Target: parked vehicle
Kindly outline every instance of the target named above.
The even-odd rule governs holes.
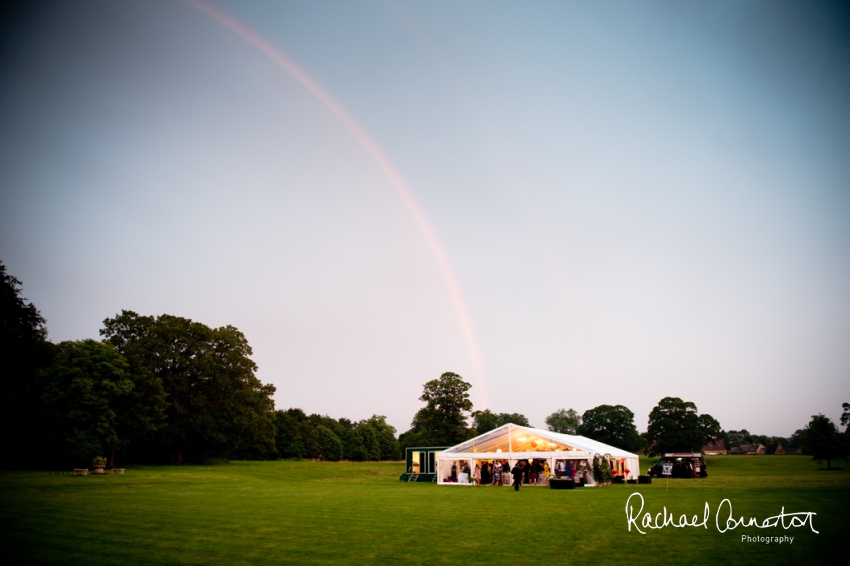
[[[666,453],[649,468],[648,475],[657,478],[667,477],[664,474],[664,465],[668,463],[670,472],[669,477],[674,478],[702,478],[707,477],[706,464],[703,453]]]

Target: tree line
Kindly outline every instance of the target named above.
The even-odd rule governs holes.
[[[650,412],[647,432],[640,434],[634,423],[634,413],[623,405],[600,405],[579,415],[574,409],[559,409],[544,419],[549,431],[584,436],[632,452],[642,452],[651,456],[671,452],[698,452],[709,442],[722,438],[728,442],[739,442],[759,437],[751,435],[746,431],[724,431],[718,421],[707,413],[700,414],[695,403],[675,397],[664,397]],[[398,437],[402,449],[412,446],[452,446],[508,423],[531,427],[527,418],[519,413],[494,413],[489,410],[475,411],[469,395],[472,386],[455,373],[449,372],[425,384],[420,399],[426,404],[415,415],[410,429]],[[828,469],[832,460],[850,455],[850,404],[844,403],[841,424],[846,427],[844,433],[829,419],[823,415],[814,415],[807,426],[795,432],[791,441],[818,461],[826,460]]]
[[[239,459],[313,458],[332,460],[396,460],[408,446],[451,446],[508,423],[531,426],[524,414],[474,410],[469,394],[471,385],[451,371],[425,384],[420,399],[425,404],[413,417],[410,429],[398,437],[382,415],[359,421],[305,413],[302,409],[274,410],[273,385],[260,383],[246,336],[233,326],[214,328],[176,315],[145,316],[126,310],[104,321],[100,340],[65,341],[56,345],[47,340],[46,322],[34,305],[21,297],[21,282],[9,274],[0,261],[0,423],[6,442],[0,457],[2,467],[37,467],[73,464],[86,465],[94,456],[106,456],[112,466],[118,457],[128,462],[175,463]],[[559,409],[544,420],[551,431],[585,436],[632,452],[643,451],[650,455],[676,451],[697,451],[711,440],[724,437],[728,444],[762,439],[743,430],[724,432],[715,418],[698,412],[695,403],[667,396],[650,412],[647,432],[638,434],[633,412],[623,405],[600,405],[579,415],[574,409]],[[806,453],[827,463],[850,454],[850,404],[843,404],[842,433],[828,417],[817,415],[791,438]]]
[[[583,436],[633,452],[644,450],[651,454],[673,451],[698,450],[709,441],[721,435],[721,428],[717,420],[707,414],[699,415],[695,404],[671,396],[661,400],[651,413],[648,431],[641,436],[634,425],[634,413],[622,405],[601,405],[585,412],[581,416],[573,409],[561,409],[545,418],[547,429],[556,432]],[[489,410],[474,411],[469,392],[472,386],[455,373],[447,372],[438,379],[426,382],[420,400],[426,403],[415,415],[410,429],[398,438],[402,448],[410,446],[451,446],[508,423],[531,426],[525,416],[518,413],[494,413]]]
[[[89,339],[54,344],[47,340],[46,322],[34,305],[21,296],[21,282],[8,273],[0,262],[0,338],[2,374],[0,381],[0,420],[7,442],[0,462],[4,467],[85,466],[95,457],[106,456],[110,466],[119,458],[126,462],[176,463],[239,459],[272,459],[280,457],[369,460],[398,458],[399,452],[394,430],[381,415],[359,422],[305,414],[299,409],[275,411],[273,399],[274,386],[260,382],[246,336],[233,326],[214,327],[173,315],[145,316],[126,310],[104,321],[100,341]]]
[[[333,461],[344,459],[357,461],[374,460],[394,460],[400,457],[399,446],[395,436],[395,428],[388,424],[385,416],[374,415],[369,419],[354,422],[346,418],[334,419],[316,414],[307,416],[301,409],[290,409],[286,411],[276,411],[275,416],[277,433],[275,439],[278,456],[284,458],[320,458]]]

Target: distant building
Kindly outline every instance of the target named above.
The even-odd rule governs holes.
[[[725,443],[725,439],[716,439],[712,440],[702,448],[702,453],[706,455],[724,455],[728,453]]]
[[[766,448],[766,453],[772,455],[785,455],[787,454],[786,450],[780,441],[777,441]]]
[[[753,444],[741,445],[740,448],[741,452],[745,454],[765,454],[766,449],[765,446],[759,443],[760,444]]]
[[[730,449],[730,453],[733,454],[742,454],[743,452],[740,446],[735,446]]]

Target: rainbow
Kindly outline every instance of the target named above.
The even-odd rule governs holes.
[[[473,323],[459,284],[445,252],[438,239],[434,230],[421,206],[415,198],[410,188],[384,152],[359,123],[314,79],[277,48],[231,16],[201,0],[182,0],[188,5],[214,20],[254,47],[280,68],[290,75],[333,114],[351,134],[376,164],[406,205],[433,252],[453,300],[467,343],[473,367],[475,384],[479,387],[478,395],[485,406],[488,406],[482,359]]]

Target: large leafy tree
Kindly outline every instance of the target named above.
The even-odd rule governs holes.
[[[373,428],[346,418],[335,420],[328,416],[323,416],[314,414],[309,417],[310,422],[317,428],[322,426],[333,432],[342,442],[342,458],[359,461],[380,459],[380,450],[376,432]]]
[[[568,410],[562,408],[545,418],[545,422],[549,430],[555,432],[572,435],[577,434],[577,430],[581,423],[581,418],[577,412],[572,408]]]
[[[22,282],[8,274],[5,266],[0,261],[0,426],[4,447],[0,454],[0,461],[4,467],[26,463],[39,458],[44,448],[41,444],[42,424],[38,418],[41,405],[41,390],[37,378],[38,370],[50,365],[54,351],[53,345],[47,342],[47,330],[44,319],[34,305],[21,296]]]
[[[739,430],[741,431],[733,430],[727,431],[724,436],[726,441],[726,445],[730,448],[735,446],[739,446],[745,444],[749,444],[753,442],[753,435],[746,429]]]
[[[733,430],[729,431],[722,431],[719,436],[725,439],[727,447],[739,446],[749,444],[762,444],[766,446],[778,442],[788,443],[788,439],[779,437],[764,435],[753,434],[745,429],[738,431]]]
[[[42,372],[44,409],[51,424],[58,447],[65,456],[86,464],[89,458],[109,454],[109,465],[114,465],[116,450],[126,446],[132,440],[153,432],[162,424],[162,391],[151,387],[129,371],[129,364],[113,345],[92,340],[60,343],[53,365]],[[154,395],[144,395],[153,391]]]
[[[722,433],[721,427],[716,419],[707,414],[698,414],[696,405],[692,402],[688,402],[676,397],[667,397],[662,399],[649,415],[649,424],[646,436],[648,441],[650,454],[659,454],[667,452],[698,451],[708,442],[719,437]]]
[[[187,459],[202,460],[209,458],[267,458],[276,456],[275,439],[276,430],[272,395],[275,387],[263,384],[255,377],[256,365],[250,358],[252,351],[245,336],[233,326],[212,328],[189,319],[167,315],[157,317],[141,316],[131,311],[123,311],[114,318],[105,320],[101,334],[126,357],[133,372],[141,374],[148,373],[160,381],[166,394],[167,427],[164,442],[173,463],[181,463]]]
[[[827,469],[831,469],[831,460],[844,457],[850,454],[850,443],[846,434],[842,434],[831,420],[822,414],[812,416],[811,420],[804,429],[797,430],[792,438],[798,444],[805,454],[812,454],[812,459],[819,462],[827,460]]]
[[[473,426],[476,435],[483,434],[500,426],[498,415],[487,409],[483,410],[475,411],[471,414],[473,421]]]
[[[523,415],[519,413],[498,413],[497,415],[499,423],[499,426],[510,423],[528,427],[532,426],[527,418]]]
[[[378,440],[377,431],[372,427],[367,424],[362,423],[358,423],[356,429],[359,435],[370,460],[379,460],[381,455],[380,446]]]
[[[471,386],[455,373],[446,372],[438,379],[428,381],[424,386],[420,400],[425,402],[426,406],[419,410],[414,417],[411,429],[400,438],[403,447],[415,444],[428,445],[454,445],[468,438],[471,432],[467,427],[467,420],[473,405],[469,397]]]
[[[368,460],[393,460],[399,458],[399,447],[395,435],[395,429],[386,422],[386,416],[373,415],[370,419],[354,422],[346,418],[335,420],[329,417],[316,414],[308,416],[299,408],[275,412],[276,435],[275,440],[279,456],[286,458],[298,458],[323,456],[327,458],[319,444],[319,427],[323,427],[333,433],[340,441],[342,445],[341,458],[359,461]],[[323,442],[328,443],[328,437],[325,433]],[[332,445],[330,454],[335,454],[335,449]]]
[[[528,420],[524,415],[517,413],[493,413],[488,409],[472,412],[474,434],[479,435],[509,423],[525,426],[531,426]]]
[[[307,416],[301,409],[293,408],[286,411],[275,411],[275,418],[276,433],[275,440],[277,452],[281,458],[312,458],[318,456],[319,452],[314,426],[310,422]]]
[[[399,448],[398,443],[395,437],[395,428],[390,425],[386,422],[386,416],[380,415],[373,415],[372,417],[359,423],[359,427],[367,427],[374,430],[378,445],[378,459],[385,460],[394,460],[399,458]]]
[[[346,418],[341,418],[335,421],[329,418],[326,420],[330,421],[331,427],[343,443],[343,458],[358,461],[373,459],[377,460],[379,458],[371,454],[364,444],[364,436],[357,423]]]
[[[275,428],[276,426],[275,441],[276,448],[278,455],[282,458],[291,458],[300,459],[308,456],[308,452],[300,428],[300,423],[285,411],[279,410],[275,412]]]
[[[329,428],[321,424],[316,427],[316,435],[319,448],[320,454],[324,459],[332,461],[339,461],[343,456],[343,444],[337,435]]]
[[[840,419],[841,425],[846,427],[845,432],[846,434],[850,434],[850,403],[843,403],[842,406],[843,411],[842,415]]]
[[[629,451],[638,451],[641,447],[641,439],[634,424],[634,413],[622,405],[601,405],[582,414],[582,422],[576,429],[577,434]]]

